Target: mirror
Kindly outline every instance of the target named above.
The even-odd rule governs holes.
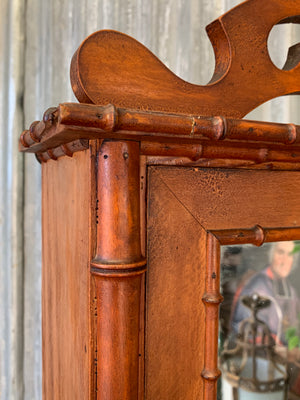
[[[222,376],[218,383],[218,400],[267,399],[300,399],[300,281],[299,266],[300,245],[293,241],[283,241],[263,244],[260,248],[249,244],[221,247],[221,291],[224,301],[220,306],[219,319],[219,367],[222,372]]]

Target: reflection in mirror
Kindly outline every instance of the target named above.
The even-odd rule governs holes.
[[[227,400],[300,399],[300,274],[298,268],[300,249],[298,243],[291,241],[264,244],[261,248],[250,245],[234,246],[222,246],[221,251],[221,290],[224,300],[220,307],[219,338],[219,367],[222,372],[222,376],[218,383],[218,400]]]

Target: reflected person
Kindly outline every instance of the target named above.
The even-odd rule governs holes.
[[[290,327],[298,324],[298,316],[300,309],[300,301],[294,288],[287,279],[292,269],[294,258],[293,250],[295,245],[291,240],[286,242],[281,242],[273,243],[270,252],[270,263],[265,269],[257,273],[236,293],[233,304],[232,315],[232,326],[234,331],[238,333],[238,327],[241,321],[249,316],[249,310],[241,303],[241,296],[250,295],[257,293],[262,296],[268,297],[271,301],[271,305],[267,308],[260,311],[258,317],[267,324],[273,336],[277,343],[286,344],[285,332]]]
[[[242,274],[241,272],[242,246],[230,246],[225,249],[224,254],[222,258],[221,269],[221,293],[224,299],[220,306],[220,319],[222,340],[226,339],[230,331],[230,318],[232,306],[233,299],[238,287],[238,283]]]

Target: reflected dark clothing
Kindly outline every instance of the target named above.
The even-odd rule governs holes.
[[[225,338],[227,337],[230,331],[230,320],[232,305],[236,291],[238,286],[237,271],[237,266],[227,265],[223,264],[221,267],[221,292],[223,297],[223,301],[220,307],[220,313],[221,331]]]
[[[256,293],[262,296],[268,297],[271,301],[271,305],[268,307],[259,311],[258,318],[265,322],[268,326],[271,332],[276,336],[278,335],[279,340],[284,344],[286,344],[285,333],[286,329],[292,326],[297,326],[298,321],[297,316],[300,310],[300,306],[299,299],[294,288],[292,286],[287,279],[276,278],[273,273],[270,267],[269,267],[254,275],[234,300],[232,319],[232,326],[234,331],[238,333],[238,327],[241,321],[250,316],[250,310],[242,304],[241,299],[242,296],[249,295]]]

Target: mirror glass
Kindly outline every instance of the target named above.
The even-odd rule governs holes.
[[[268,243],[260,247],[249,245],[221,246],[221,293],[224,298],[224,302],[220,305],[219,322],[219,367],[222,372],[222,376],[218,382],[218,400],[267,399],[300,399],[300,270],[299,265],[300,257],[300,246],[298,242],[288,241]]]

